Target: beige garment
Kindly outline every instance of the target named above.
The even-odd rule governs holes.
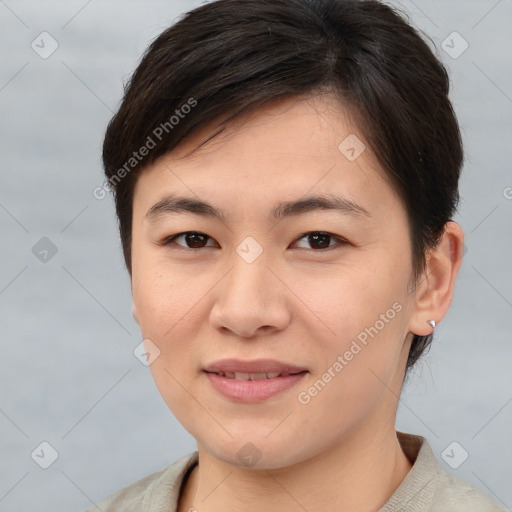
[[[378,512],[502,512],[507,510],[493,501],[475,487],[449,474],[444,470],[435,457],[430,446],[424,437],[398,432],[396,433],[402,448],[413,465],[406,477],[387,502]],[[176,512],[180,489],[186,475],[198,463],[198,452],[196,451],[179,459],[165,469],[148,476],[120,490],[97,505],[102,512]],[[86,512],[98,512],[98,508],[92,507]]]

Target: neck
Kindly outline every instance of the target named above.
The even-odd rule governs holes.
[[[402,450],[393,428],[383,431],[361,429],[345,438],[338,446],[332,447],[325,453],[320,453],[313,458],[286,468],[254,471],[228,464],[215,458],[207,451],[199,447],[199,463],[184,484],[178,508],[179,512],[184,512],[195,509],[201,512],[216,512],[240,509],[249,512],[264,510],[271,512],[283,510],[317,512],[328,510],[350,510],[373,511],[382,507],[398,487],[412,467]]]

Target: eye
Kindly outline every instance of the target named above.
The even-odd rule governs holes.
[[[301,236],[298,240],[299,242],[303,241],[311,246],[306,248],[310,248],[322,250],[323,249],[327,249],[333,247],[337,245],[345,245],[349,243],[349,242],[337,236],[330,233],[324,232],[309,232]],[[330,244],[334,241],[338,241],[338,244]]]
[[[175,242],[176,244],[186,248],[197,249],[208,247],[215,247],[215,244],[211,245],[207,244],[208,240],[214,241],[213,239],[204,233],[191,231],[178,234],[166,239],[162,243],[162,245],[170,245]],[[178,242],[182,240],[182,243]]]
[[[213,239],[204,233],[200,232],[191,231],[177,234],[162,241],[161,245],[167,246],[174,244],[191,249],[198,249],[217,246]],[[310,247],[298,247],[303,248],[311,248],[317,251],[331,248],[336,246],[349,244],[349,242],[333,234],[325,232],[309,232],[302,235],[295,244],[301,243],[308,244]]]

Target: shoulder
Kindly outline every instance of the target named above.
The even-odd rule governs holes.
[[[474,486],[442,470],[438,475],[436,490],[435,505],[431,512],[465,511],[463,512],[503,512],[507,511],[489,497]]]
[[[87,512],[95,512],[99,509],[103,512],[128,512],[134,511],[141,512],[168,509],[177,503],[181,484],[185,475],[197,462],[197,452],[193,452],[180,458],[166,468],[151,474],[121,489],[86,511]]]
[[[379,512],[393,512],[406,510],[410,512],[507,512],[501,506],[474,486],[445,471],[435,456],[428,442],[424,437],[401,432],[397,432],[398,439],[404,452],[412,464],[412,468],[398,488]]]

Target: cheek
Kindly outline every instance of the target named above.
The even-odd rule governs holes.
[[[303,393],[297,397],[302,412],[314,423],[322,418],[329,418],[330,425],[329,432],[334,433],[355,428],[376,411],[382,411],[378,414],[393,413],[400,388],[399,370],[405,320],[405,309],[397,301],[389,307],[384,300],[385,307],[375,309],[376,313],[382,311],[384,316],[382,321],[379,313],[375,315],[369,315],[367,310],[358,317],[357,321],[347,320],[348,329],[343,332],[341,323],[339,336],[319,340],[323,345],[320,351],[322,355],[322,363],[318,365],[319,371],[298,391]]]
[[[173,271],[169,264],[149,257],[134,259],[133,269],[132,288],[133,302],[139,316],[142,335],[159,339],[171,336],[171,332],[182,321],[186,321],[187,317],[204,292],[201,279],[183,272]]]
[[[134,260],[132,287],[133,302],[137,311],[142,337],[150,340],[158,347],[159,356],[150,366],[155,382],[163,395],[180,397],[178,382],[183,382],[199,364],[200,348],[199,343],[202,337],[198,334],[207,317],[208,295],[215,282],[199,270],[191,268],[185,270],[182,266],[180,273],[170,267],[169,262],[161,261],[157,258],[147,256],[146,258],[140,257]]]
[[[362,339],[366,328],[376,325],[378,331],[390,331],[389,325],[397,323],[396,319],[405,316],[400,310],[404,310],[403,304],[406,299],[406,284],[408,275],[404,272],[391,272],[389,267],[385,268],[382,262],[375,261],[358,266],[340,266],[326,274],[304,272],[299,276],[288,276],[288,280],[293,283],[294,292],[302,299],[304,313],[308,310],[311,317],[315,316],[322,327],[320,334],[326,341],[327,345],[339,349],[362,333]],[[406,263],[403,268],[407,269]]]
[[[190,396],[187,392],[191,373],[195,367],[198,352],[196,330],[200,326],[196,318],[202,304],[200,299],[204,292],[196,279],[192,282],[196,285],[190,286],[191,281],[182,274],[166,272],[154,265],[144,265],[142,258],[133,266],[133,282],[132,289],[134,305],[137,309],[142,337],[150,340],[158,348],[158,355],[149,366],[156,386],[166,404],[187,428],[188,422],[199,421],[198,411],[190,405]]]
[[[316,299],[316,311],[326,325],[330,327],[331,332],[316,338],[316,353],[322,355],[319,366],[324,374],[314,376],[321,379],[317,387],[321,387],[326,383],[325,389],[330,388],[330,392],[325,394],[326,401],[331,407],[336,402],[364,407],[366,403],[381,392],[385,386],[381,381],[388,383],[393,380],[399,366],[404,341],[407,331],[410,298],[407,294],[407,284],[408,274],[402,270],[400,274],[383,273],[383,279],[375,279],[375,267],[370,267],[367,272],[360,271],[329,282],[315,298],[310,295],[313,304]]]

